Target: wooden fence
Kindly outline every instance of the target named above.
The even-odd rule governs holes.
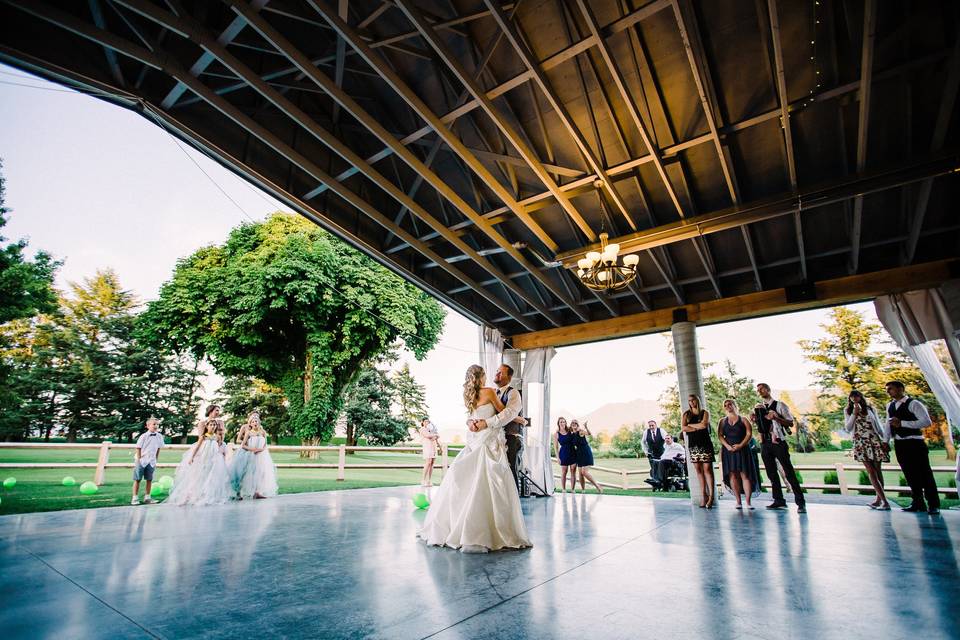
[[[843,495],[854,495],[861,491],[873,492],[873,485],[853,484],[847,482],[844,472],[866,470],[861,463],[838,462],[830,465],[793,465],[796,471],[836,471],[838,478],[838,484],[826,484],[822,482],[802,482],[801,487],[805,489],[826,490],[834,490]],[[637,485],[630,485],[630,477],[640,475],[645,477],[650,474],[649,464],[645,468],[627,470],[596,465],[591,467],[591,473],[601,486],[624,490],[652,490],[652,486],[644,482]],[[904,485],[884,486],[884,491],[890,493],[909,492],[910,488]],[[715,463],[715,476],[719,494],[724,490],[720,470],[720,463]],[[957,497],[958,491],[956,487],[938,487],[938,492],[947,496]],[[933,466],[932,471],[955,473],[955,468],[950,466]],[[890,464],[882,466],[884,471],[902,472],[900,465]],[[761,484],[765,488],[770,488],[771,484],[767,480]],[[608,479],[604,480],[596,472],[607,475]],[[616,476],[618,481],[611,480],[608,476]],[[559,479],[560,475],[555,472],[554,477]],[[554,463],[559,464],[557,459],[553,458]],[[695,477],[689,480],[696,482]]]
[[[136,444],[119,444],[104,440],[101,444],[91,443],[24,443],[0,442],[0,449],[39,450],[99,450],[98,462],[68,463],[56,463],[5,462],[0,464],[0,468],[37,468],[42,469],[65,468],[94,468],[94,482],[98,485],[103,485],[106,468],[133,468],[133,462],[110,462],[110,455],[112,450],[135,450]],[[347,452],[415,453],[422,453],[422,446],[399,447],[351,446],[342,445],[336,446],[290,446],[278,445],[269,447],[270,452],[338,452],[338,460],[336,464],[305,461],[300,463],[275,463],[276,468],[319,469],[337,469],[337,481],[344,481],[346,469],[422,469],[423,463],[369,463],[353,464],[346,461]],[[440,467],[443,472],[447,470],[449,458],[448,444],[440,444]],[[180,444],[165,445],[164,450],[185,451],[194,445]],[[175,468],[179,462],[158,462],[157,468]],[[237,445],[229,444],[231,450],[239,449]]]
[[[277,468],[337,469],[337,481],[344,481],[347,469],[422,469],[422,463],[347,463],[346,452],[417,453],[422,453],[422,446],[398,447],[351,446],[287,446],[270,446],[270,452],[338,452],[338,463],[299,462],[295,463],[276,463]],[[94,468],[94,483],[102,486],[106,468],[133,468],[133,462],[110,462],[111,450],[134,450],[136,444],[120,444],[104,441],[100,443],[22,443],[0,442],[0,449],[39,450],[99,450],[97,463],[46,463],[8,462],[0,463],[0,468]],[[844,472],[865,470],[863,464],[838,462],[832,465],[793,465],[797,471],[836,471],[839,483],[835,485],[813,482],[801,482],[801,488],[838,491],[841,495],[852,495],[856,492],[873,490],[872,485],[852,484],[847,482]],[[631,476],[649,476],[649,466],[636,469],[618,469],[595,464],[591,470],[600,486],[623,490],[653,490],[648,483],[630,484]],[[448,444],[440,444],[440,469],[445,473],[450,462]],[[888,493],[909,492],[909,487],[896,485],[883,487]],[[948,496],[957,497],[957,487],[938,487],[938,492]],[[193,445],[174,444],[165,446],[165,450],[184,451]],[[719,493],[724,492],[718,464],[714,468]],[[933,472],[956,472],[951,466],[934,466]],[[159,462],[158,468],[175,468],[178,462]],[[883,465],[885,471],[901,471],[899,465]],[[762,486],[769,489],[770,483],[765,481]]]

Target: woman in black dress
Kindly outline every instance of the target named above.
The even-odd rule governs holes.
[[[747,509],[752,509],[751,500],[754,487],[759,488],[756,481],[757,475],[754,458],[750,451],[750,443],[752,439],[752,427],[750,422],[739,415],[736,401],[729,398],[722,403],[726,415],[719,421],[718,436],[723,449],[721,453],[722,471],[725,483],[735,495],[738,509],[742,509],[741,498],[741,490],[745,496]]]
[[[590,473],[589,468],[594,465],[594,459],[592,449],[587,438],[592,435],[589,430],[586,421],[582,427],[575,419],[571,423],[571,428],[577,436],[576,445],[576,451],[577,471],[582,494],[585,490],[585,480],[587,480],[596,488],[599,493],[603,493],[601,486],[597,483]]]
[[[700,508],[713,508],[715,499],[714,492],[715,482],[713,468],[715,458],[710,432],[709,412],[701,407],[700,397],[692,393],[688,398],[689,409],[682,414],[681,429],[687,436],[688,458],[694,465],[701,488]]]

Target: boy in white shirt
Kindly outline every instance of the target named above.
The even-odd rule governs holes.
[[[138,505],[140,502],[138,497],[141,479],[146,481],[144,504],[154,503],[151,493],[153,479],[158,457],[159,450],[164,446],[163,436],[157,432],[159,420],[152,416],[146,422],[147,431],[140,435],[136,444],[133,476],[134,480],[131,505]]]

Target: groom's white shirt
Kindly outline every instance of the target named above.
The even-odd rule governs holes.
[[[513,421],[522,411],[522,400],[521,395],[515,388],[511,388],[504,410],[490,418],[486,419],[487,428],[501,427]],[[498,397],[502,397],[504,390],[508,387],[502,387],[497,390]]]

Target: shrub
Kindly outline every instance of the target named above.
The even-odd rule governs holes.
[[[843,440],[842,439],[840,449],[846,451],[846,450],[850,450],[853,448],[853,444],[852,440]]]
[[[865,485],[872,485],[869,476],[866,470],[860,470],[858,478],[858,484]],[[874,495],[875,491],[872,489],[862,489],[857,492],[861,495]]]
[[[825,471],[823,481],[825,485],[839,485],[839,479],[837,471]],[[839,494],[840,492],[839,488],[835,489],[824,489],[823,492],[825,494]]]
[[[900,473],[898,481],[898,486],[908,486],[905,476]],[[898,493],[899,497],[911,497],[911,491],[902,491]]]
[[[797,482],[802,485],[804,481],[803,477],[801,472],[795,470],[795,475],[797,479]],[[806,493],[807,489],[803,487],[801,487],[802,492]]]
[[[955,477],[951,477],[948,481],[948,485],[947,486],[952,488],[956,488],[956,479]]]

